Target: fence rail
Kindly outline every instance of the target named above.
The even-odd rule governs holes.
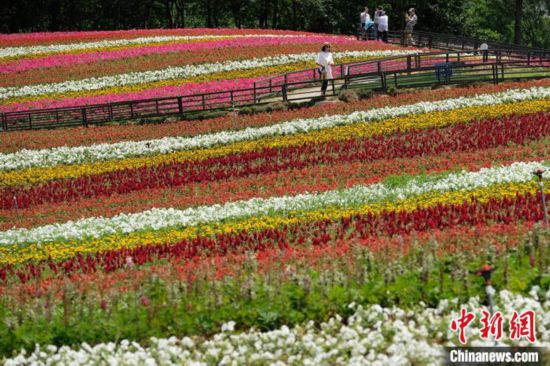
[[[422,31],[416,31],[411,34],[412,41],[410,45],[420,47],[425,47],[444,50],[477,50],[483,42],[487,45],[490,50],[537,52],[544,52],[549,53],[550,51],[545,49],[537,48],[494,41],[459,35],[447,34]],[[406,45],[407,41],[406,35],[404,31],[388,32],[388,42],[395,44]],[[362,30],[360,24],[357,25],[357,39],[373,39],[373,33],[368,33]]]
[[[336,96],[336,88],[366,87],[385,90],[390,86],[397,87],[431,85],[438,83],[453,84],[482,79],[496,83],[509,78],[524,79],[550,77],[550,57],[546,50],[517,50],[460,51],[425,53],[390,57],[378,60],[337,65],[333,67],[332,93]],[[258,82],[249,88],[202,94],[120,102],[73,107],[11,112],[0,114],[1,127],[3,131],[98,125],[112,121],[167,116],[183,116],[188,113],[211,110],[225,109],[278,101],[291,101],[310,98],[307,93],[298,90],[319,86],[321,81],[316,73],[316,69],[309,69],[277,76],[263,83]],[[446,68],[452,72],[450,76],[441,71]]]
[[[450,51],[470,51],[477,52],[481,43],[487,43],[489,52],[497,54],[501,57],[517,57],[550,58],[550,50],[541,49],[490,41],[485,42],[476,38],[420,31],[412,33],[412,46],[425,47],[432,49],[438,49]],[[302,81],[307,77],[312,81],[319,80],[319,75],[314,68],[313,69],[291,72],[266,78],[258,81],[254,84],[260,87],[268,87],[270,91],[273,87],[298,81]],[[337,78],[346,76],[346,67],[354,67],[354,65],[369,65],[374,64],[378,61],[373,61],[369,62],[358,62],[339,65],[333,69],[333,75]],[[388,42],[394,44],[405,45],[406,36],[404,32],[388,32]],[[432,53],[423,53],[424,57],[431,57]],[[383,59],[384,60],[392,59],[392,57]],[[394,58],[399,58],[402,56],[397,56]]]
[[[374,90],[382,90],[386,91],[391,88],[418,87],[433,86],[434,84],[447,85],[467,84],[476,81],[492,82],[496,84],[509,80],[517,80],[550,77],[550,62],[540,65],[528,64],[524,61],[503,61],[496,61],[478,64],[471,64],[459,62],[453,62],[415,67],[408,69],[390,70],[378,72],[370,72],[342,78],[330,80],[327,94],[337,95],[339,89],[368,88]],[[308,88],[315,87],[320,88],[322,81],[313,82],[295,82],[284,85],[285,91],[284,101],[295,102],[311,98]]]
[[[489,50],[500,50],[506,52],[534,52],[550,54],[549,50],[505,43],[463,36],[448,34],[444,34],[422,31],[412,32],[411,38],[413,46],[449,50],[477,50],[483,43],[487,44]],[[395,44],[405,45],[407,40],[405,32],[388,32],[388,41]]]

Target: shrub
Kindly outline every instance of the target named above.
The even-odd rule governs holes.
[[[283,102],[273,102],[275,103],[271,103],[266,106],[266,111],[270,112],[275,111],[283,111],[288,110],[288,104]]]
[[[182,119],[191,121],[192,120],[200,120],[211,119],[221,117],[227,115],[228,113],[227,111],[223,111],[219,110],[221,111],[207,111],[195,112],[187,114],[184,115]]]
[[[474,82],[466,83],[462,83],[457,85],[458,88],[466,88],[477,87],[485,85],[487,83],[480,81],[476,81]]]
[[[342,101],[347,103],[354,102],[359,100],[359,98],[356,92],[352,90],[344,90],[342,91],[341,91],[338,97],[338,99]]]
[[[311,106],[310,101],[301,101],[303,102],[298,102],[290,103],[288,107],[290,111],[291,110],[294,110],[309,107]]]
[[[241,115],[251,115],[257,112],[254,109],[254,107],[244,107],[240,109],[239,108],[238,114]]]
[[[360,89],[356,90],[356,93],[359,99],[361,100],[365,99],[369,99],[373,97],[374,95],[374,91],[370,89],[366,89],[366,88],[364,89]]]
[[[317,103],[326,100],[326,97],[324,96],[317,96],[312,98],[311,98],[308,103],[309,106],[313,106]]]

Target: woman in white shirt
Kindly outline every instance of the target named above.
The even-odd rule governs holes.
[[[361,27],[360,31],[361,33],[361,39],[363,39],[367,38],[368,29],[368,25],[371,21],[370,16],[368,12],[369,11],[368,7],[365,7],[365,11],[360,13]]]
[[[332,67],[331,67],[334,63],[331,51],[331,47],[330,43],[324,43],[320,53],[319,54],[316,62],[319,67],[320,76],[323,81],[321,89],[321,92],[324,97],[328,84],[328,80],[333,78],[332,71]]]
[[[378,27],[378,31],[382,36],[382,40],[387,43],[388,41],[388,31],[389,27],[388,22],[388,17],[384,11],[380,10],[378,14],[377,21]]]
[[[360,13],[361,27],[364,31],[366,29],[366,25],[370,20],[370,16],[368,12],[369,11],[368,7],[365,7],[365,11]]]

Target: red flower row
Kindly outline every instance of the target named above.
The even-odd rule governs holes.
[[[17,299],[20,304],[44,296],[50,296],[61,299],[68,283],[77,293],[88,294],[87,298],[94,298],[93,293],[99,292],[102,297],[110,293],[119,295],[132,289],[138,289],[140,285],[150,280],[151,275],[170,283],[180,282],[187,283],[197,278],[209,282],[223,279],[228,276],[249,278],[254,272],[280,276],[293,276],[295,272],[294,268],[309,268],[313,270],[329,269],[344,261],[353,266],[357,248],[367,248],[376,257],[385,261],[401,258],[409,247],[418,249],[430,241],[430,250],[438,257],[465,251],[476,253],[485,252],[489,246],[497,253],[517,245],[533,224],[527,223],[523,225],[499,223],[472,227],[463,226],[390,237],[375,237],[364,240],[344,240],[329,243],[325,245],[278,248],[257,251],[254,255],[246,254],[214,255],[207,257],[197,257],[183,263],[175,261],[155,263],[146,267],[126,266],[123,271],[78,273],[73,272],[68,278],[61,273],[56,277],[42,274],[43,279],[21,283],[15,276],[16,283],[10,283],[5,287],[0,286],[0,295]]]
[[[0,268],[0,280],[25,283],[33,279],[42,279],[46,276],[61,276],[79,273],[111,272],[125,267],[165,260],[174,262],[185,261],[195,261],[205,257],[230,255],[248,252],[309,246],[321,246],[346,240],[355,240],[362,241],[367,245],[372,242],[372,250],[377,250],[375,237],[402,235],[439,229],[467,226],[485,225],[492,222],[508,224],[519,221],[523,221],[532,223],[543,219],[543,214],[540,205],[540,193],[536,194],[517,194],[515,198],[491,199],[484,204],[473,199],[462,204],[441,205],[409,211],[385,211],[379,214],[356,215],[335,220],[327,220],[311,222],[254,232],[240,232],[236,234],[220,234],[213,237],[197,237],[174,244],[148,245],[132,249],[125,249],[102,252],[87,256],[79,256],[57,263],[51,260],[38,263],[30,263],[15,267],[9,265]],[[407,246],[400,249],[406,252]]]
[[[195,161],[172,163],[151,167],[111,172],[98,175],[49,182],[42,185],[30,187],[11,187],[0,190],[0,205],[1,209],[24,208],[45,203],[56,203],[95,197],[110,196],[114,194],[122,194],[149,189],[180,186],[195,183],[225,180],[234,177],[242,177],[308,167],[323,164],[344,163],[358,161],[372,161],[381,159],[406,158],[431,154],[471,151],[505,145],[510,143],[521,144],[527,141],[539,139],[550,134],[550,114],[542,112],[530,115],[510,116],[467,124],[401,133],[388,136],[377,136],[365,140],[359,139],[322,143],[310,143],[305,145],[266,149]]]
[[[139,212],[156,207],[172,207],[180,209],[201,205],[211,205],[230,201],[247,200],[255,197],[262,198],[286,195],[293,195],[305,192],[322,191],[347,188],[357,185],[368,185],[377,183],[392,175],[416,175],[420,173],[435,174],[449,170],[466,170],[473,171],[492,165],[507,165],[517,161],[537,161],[550,159],[550,155],[544,139],[524,145],[516,145],[448,154],[429,155],[413,158],[382,159],[373,161],[340,162],[245,177],[237,177],[215,182],[192,183],[176,189],[170,187],[143,190],[121,195],[113,195],[108,197],[81,199],[77,201],[46,204],[18,210],[0,210],[0,214],[4,219],[0,224],[0,230],[7,230],[13,227],[30,227],[51,224],[86,217],[100,216],[111,217],[118,214]]]

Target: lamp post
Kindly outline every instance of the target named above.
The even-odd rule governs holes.
[[[493,315],[494,310],[493,307],[493,294],[496,292],[492,286],[491,275],[495,268],[488,264],[484,264],[481,268],[476,271],[476,275],[483,277],[485,286],[485,291],[487,298],[487,306],[488,304],[490,314]]]
[[[496,292],[492,285],[491,277],[493,270],[494,272],[494,267],[489,264],[483,264],[481,268],[476,271],[476,275],[483,277],[485,286],[485,292],[490,315],[492,317],[494,313],[493,296]],[[499,341],[495,340],[493,345],[497,346]]]

